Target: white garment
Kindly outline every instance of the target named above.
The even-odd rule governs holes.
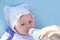
[[[12,39],[13,40],[34,40],[31,36],[27,35],[23,35],[21,34],[15,33]],[[2,36],[0,40],[7,40],[10,36],[10,34],[6,32],[2,35]]]
[[[10,37],[9,33],[5,32],[2,36],[0,40],[6,40]]]
[[[27,35],[23,35],[21,34],[15,33],[13,39],[11,40],[34,40],[31,36]]]

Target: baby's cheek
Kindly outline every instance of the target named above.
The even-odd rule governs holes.
[[[32,22],[31,28],[34,28],[34,24]]]

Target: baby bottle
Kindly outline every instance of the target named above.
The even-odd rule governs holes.
[[[32,38],[33,37],[34,40],[60,40],[60,39],[51,37],[52,38],[48,38],[46,35],[43,39],[41,39],[37,36],[38,32],[39,30],[40,32],[40,29],[30,28],[29,30],[29,34]]]
[[[47,38],[41,39],[37,36],[38,32],[39,30],[40,32],[40,29],[30,28],[29,31],[29,35],[33,37],[34,40],[47,40]]]

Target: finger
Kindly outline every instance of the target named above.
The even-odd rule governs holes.
[[[60,32],[51,32],[48,36],[49,38],[54,37],[60,37]]]
[[[52,32],[56,31],[56,29],[46,28],[43,29],[39,32],[39,36],[41,39],[48,35],[51,31]]]
[[[53,30],[48,30],[50,31],[46,31],[46,32],[41,34],[40,38],[44,38],[44,37],[49,35],[51,32],[56,32]]]
[[[38,33],[38,37],[40,37],[42,39],[43,38],[51,32],[51,31],[57,31],[59,29],[56,30],[56,27],[55,26],[51,27],[53,26],[49,27],[46,27],[41,29]]]

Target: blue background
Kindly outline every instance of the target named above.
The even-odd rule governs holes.
[[[53,24],[60,25],[60,0],[0,0],[0,36],[1,36],[6,28],[8,28],[5,20],[4,15],[3,9],[4,5],[8,5],[13,6],[19,5],[23,3],[28,3],[31,13],[34,15],[35,21],[35,27],[38,28],[42,28],[46,26],[53,25]]]

